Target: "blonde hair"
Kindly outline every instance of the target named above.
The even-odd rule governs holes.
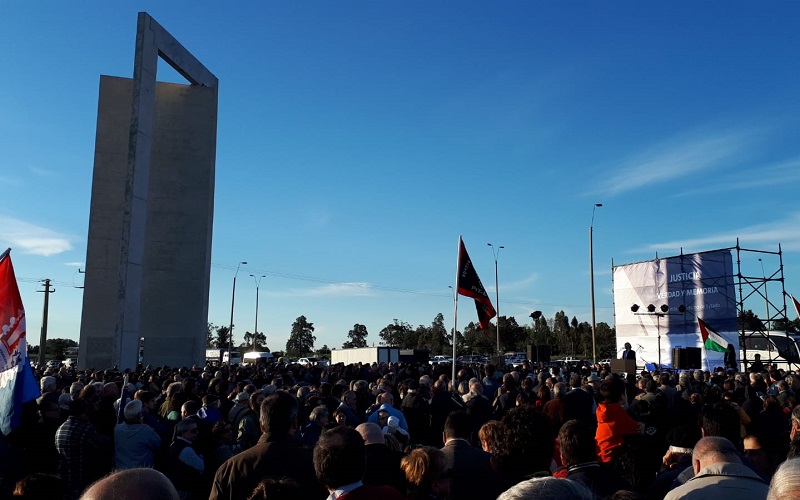
[[[484,442],[488,444],[492,454],[494,453],[496,446],[497,438],[501,431],[500,422],[493,420],[486,423],[479,429],[478,436],[482,446]]]
[[[430,490],[434,482],[444,476],[448,469],[446,457],[442,451],[436,448],[427,446],[414,449],[406,456],[401,460],[401,467],[409,484],[416,489],[426,491]]]

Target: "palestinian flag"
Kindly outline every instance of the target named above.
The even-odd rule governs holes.
[[[720,352],[725,352],[727,347],[728,342],[709,326],[708,324],[698,317],[699,326],[704,348],[708,350]]]

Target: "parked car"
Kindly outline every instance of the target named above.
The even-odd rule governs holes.
[[[62,361],[53,359],[53,360],[48,361],[46,365],[47,368],[58,368],[62,365]]]
[[[77,359],[75,358],[67,358],[64,363],[64,364],[67,368],[76,367],[77,367]]]
[[[297,362],[298,364],[303,365],[314,365],[318,362],[318,358],[311,357],[307,358],[303,357],[305,358],[299,358]]]
[[[465,364],[479,364],[488,362],[488,360],[485,356],[474,354],[468,355],[463,355],[456,358],[457,362]]]
[[[577,365],[581,364],[582,360],[580,358],[572,356],[567,356],[562,359],[562,363],[566,365]]]
[[[440,363],[452,363],[452,357],[447,355],[437,355],[433,357],[429,360],[429,364],[434,365],[436,365]]]

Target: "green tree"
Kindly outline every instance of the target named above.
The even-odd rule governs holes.
[[[575,354],[567,351],[571,349],[568,341],[569,327],[569,322],[565,312],[562,310],[556,313],[554,319],[552,328],[560,353]]]
[[[526,343],[527,337],[525,329],[519,325],[514,317],[500,316],[497,321],[497,326],[490,326],[489,330],[495,330],[492,334],[494,337],[493,347],[488,352],[494,353],[497,349],[497,329],[499,326],[500,338],[500,352],[515,351],[523,349]]]
[[[321,357],[325,357],[330,358],[331,353],[331,349],[326,345],[328,344],[325,344],[315,352],[316,356]]]
[[[228,348],[230,344],[230,339],[228,334],[229,330],[229,326],[220,326],[216,328],[215,336],[216,338],[215,343],[215,347],[220,348]]]
[[[255,334],[248,331],[243,335],[244,341],[239,347],[242,350],[252,350],[264,352],[269,352],[269,350],[266,346],[266,336],[263,332],[259,332]]]
[[[216,327],[213,323],[209,322],[207,324],[207,333],[206,348],[214,348],[218,347],[217,342],[215,338]]]
[[[74,347],[79,346],[77,342],[71,339],[65,339],[58,338],[54,339],[47,339],[45,346],[45,355],[51,359],[64,360],[65,358],[64,352],[67,347]]]
[[[299,316],[293,324],[286,346],[286,352],[289,357],[299,357],[307,354],[313,352],[316,338],[313,334],[315,328],[311,322],[308,322],[305,316]]]
[[[540,316],[535,322],[532,331],[531,329],[530,343],[534,345],[548,345],[553,346],[553,343],[551,342],[552,332],[547,320],[544,316]]]
[[[747,331],[767,331],[761,319],[751,310],[745,310],[747,311],[740,312],[738,316],[738,329],[741,330],[743,329]]]
[[[463,338],[464,338],[463,345],[457,345],[457,350],[459,355],[474,352],[484,354],[493,352],[495,348],[495,343],[494,334],[488,330],[481,329],[474,322],[470,322],[464,329]]]
[[[452,345],[450,335],[444,325],[444,318],[442,313],[438,313],[434,319],[430,327],[425,327],[421,325],[417,328],[418,335],[416,348],[421,349],[426,349],[431,353],[435,355],[445,353],[452,351]]]
[[[368,335],[367,326],[360,324],[355,324],[353,328],[348,332],[348,336],[349,340],[345,342],[342,346],[342,348],[354,348],[367,347],[367,343],[366,338]]]
[[[391,346],[396,346],[405,348],[406,343],[412,335],[412,327],[407,323],[399,321],[395,318],[392,323],[383,328],[379,333],[379,337],[381,338],[384,345]]]

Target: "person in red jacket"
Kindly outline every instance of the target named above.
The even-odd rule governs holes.
[[[598,424],[595,437],[597,448],[598,462],[608,464],[613,460],[622,448],[625,436],[643,432],[643,425],[635,421],[620,404],[625,390],[624,382],[618,377],[604,380],[599,388],[603,401],[598,406],[596,414]]]

